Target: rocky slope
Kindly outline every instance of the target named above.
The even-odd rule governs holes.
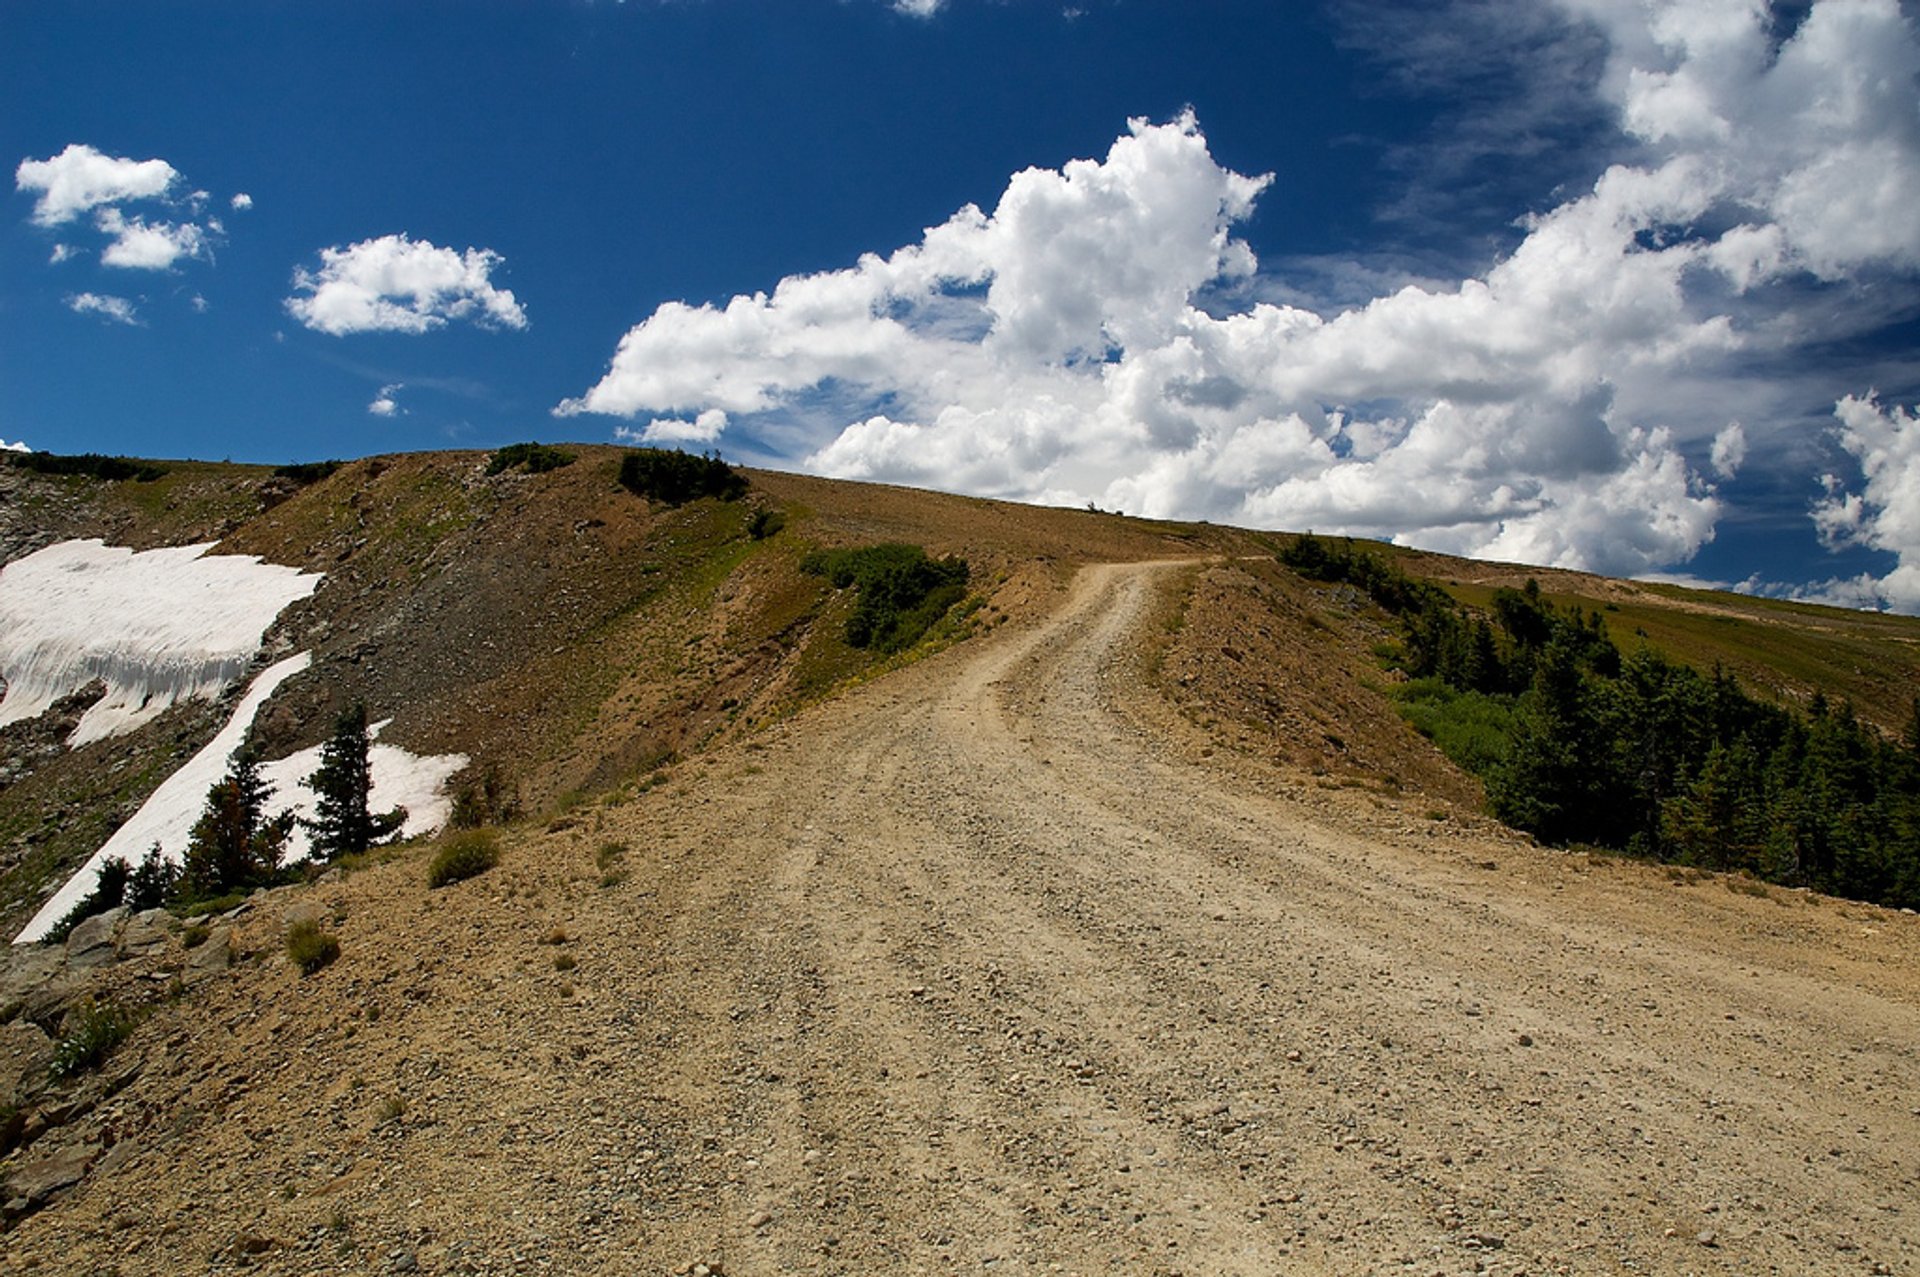
[[[316,650],[316,676],[273,709],[270,744],[304,744],[336,700],[362,695],[416,748],[476,753],[522,797],[500,868],[438,892],[425,887],[426,846],[266,895],[193,930],[165,916],[102,918],[60,949],[10,954],[0,996],[7,1263],[47,1271],[709,1271],[1900,1272],[1913,1266],[1920,932],[1913,917],[1745,883],[1538,849],[1477,816],[1478,791],[1394,716],[1373,647],[1387,631],[1365,601],[1278,570],[1264,537],[757,473],[746,504],[653,508],[613,485],[614,452],[587,450],[565,471],[487,477],[479,454],[380,459],[242,508],[221,483],[170,498],[67,484],[63,533],[117,521],[129,541],[202,537],[212,508],[230,548],[330,574],[271,641]],[[845,601],[796,569],[804,547],[894,539],[969,557],[980,602],[940,648],[881,663],[836,641]],[[1548,589],[1611,602],[1648,628],[1714,607],[1713,632],[1777,638],[1739,645],[1787,697],[1861,650],[1898,672],[1916,627],[1557,575]],[[19,732],[0,819],[39,819],[37,852],[104,816],[71,798],[193,745],[219,708],[183,706],[132,737],[64,755]],[[100,1067],[51,1083],[47,1062],[86,998],[144,1011]],[[305,976],[287,959],[286,928],[305,919],[340,937],[339,960]],[[759,542],[743,531],[750,509],[782,510],[787,529]],[[1440,562],[1465,589],[1502,570]],[[265,475],[223,471],[225,483],[257,495]]]
[[[1911,916],[1540,850],[1471,819],[1427,821],[1370,788],[1327,788],[1198,729],[1153,688],[1137,644],[1181,567],[1088,568],[1050,609],[671,768],[665,784],[514,832],[500,868],[438,892],[423,885],[425,851],[258,899],[192,952],[171,942],[113,968],[128,983],[176,972],[195,983],[157,1006],[90,1084],[90,1111],[35,1143],[11,1169],[21,1217],[7,1241],[15,1268],[85,1272],[827,1272],[1875,1273],[1911,1271],[1920,1254],[1912,1207],[1920,1133],[1920,927]],[[299,917],[320,918],[343,943],[336,963],[304,977],[284,957],[281,934]]]

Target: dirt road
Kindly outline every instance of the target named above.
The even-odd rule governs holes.
[[[430,895],[407,863],[315,888],[341,918],[342,960],[306,982],[268,961],[219,992],[167,1044],[179,1060],[225,1049],[224,1066],[144,1077],[128,1101],[199,1115],[15,1233],[16,1257],[123,1256],[129,1273],[239,1254],[272,1271],[679,1272],[703,1263],[731,1273],[1905,1273],[1920,1263],[1920,919],[1778,891],[1762,897],[1468,831],[1217,754],[1163,707],[1132,655],[1162,567],[1088,568],[1047,624],[960,646],[695,765],[670,784],[518,845],[494,874]],[[169,1234],[123,1218],[155,1202],[188,1225]],[[246,979],[282,981],[272,1011],[241,1000]]]

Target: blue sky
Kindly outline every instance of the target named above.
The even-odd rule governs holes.
[[[0,9],[0,151],[16,176],[0,231],[0,439],[46,449],[275,461],[539,439],[670,443],[790,469],[1152,514],[1376,536],[1457,552],[1920,611],[1920,36],[1900,0],[1503,0],[1160,3],[1149,0],[635,0],[613,3],[15,3]]]

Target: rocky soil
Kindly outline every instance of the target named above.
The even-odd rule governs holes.
[[[104,969],[167,991],[98,1075],[91,1106],[0,1164],[19,1217],[3,1246],[5,1271],[371,1273],[1905,1273],[1920,1265],[1920,919],[1867,907],[1538,848],[1467,817],[1321,781],[1202,730],[1146,676],[1140,638],[1181,566],[1087,567],[1039,622],[1011,624],[674,768],[665,784],[512,834],[499,869],[429,892],[422,848],[332,880],[259,898],[229,921],[188,988],[182,938]],[[283,954],[283,928],[304,916],[341,937],[339,960],[303,978]]]

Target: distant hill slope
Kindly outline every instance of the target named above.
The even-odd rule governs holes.
[[[109,479],[0,466],[0,554],[7,561],[57,540],[89,536],[136,548],[215,541],[218,549],[326,574],[317,592],[288,610],[267,637],[267,652],[312,651],[313,667],[284,686],[255,728],[268,758],[316,744],[342,705],[364,699],[374,717],[395,719],[384,739],[420,753],[466,753],[474,762],[460,783],[540,813],[593,793],[642,784],[657,769],[718,739],[756,728],[889,663],[844,642],[848,596],[799,568],[810,548],[903,541],[970,561],[972,604],[936,643],[1039,614],[1081,563],[1192,558],[1152,634],[1153,667],[1185,712],[1227,746],[1265,755],[1337,783],[1473,807],[1479,787],[1403,723],[1374,649],[1393,635],[1390,621],[1361,597],[1302,580],[1272,561],[1282,536],[754,471],[744,498],[671,507],[638,498],[617,482],[623,449],[585,446],[563,468],[488,474],[488,453],[454,452],[363,458],[324,475],[201,462],[163,462],[159,478]],[[1395,551],[1398,560],[1470,600],[1534,575],[1550,595],[1602,609],[1619,642],[1636,632],[1702,669],[1720,661],[1760,693],[1796,702],[1818,691],[1853,700],[1867,719],[1894,728],[1920,675],[1920,622]],[[0,927],[13,925],[220,724],[223,709],[190,702],[128,736],[64,752],[54,718],[0,732]],[[785,527],[756,540],[754,515],[778,512]]]

